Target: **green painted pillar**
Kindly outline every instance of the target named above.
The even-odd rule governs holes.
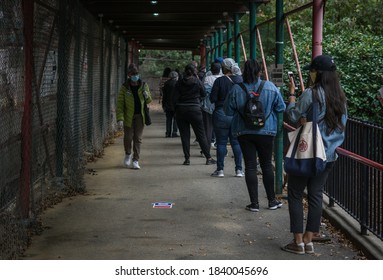
[[[217,57],[220,56],[219,47],[220,42],[219,41],[219,35],[217,31],[214,32],[215,40],[215,54]]]
[[[227,22],[227,57],[232,57],[233,54],[232,53],[233,40],[232,39],[232,23],[229,19]]]
[[[223,28],[220,27],[218,30],[219,43],[218,46],[218,52],[220,57],[223,57]]]
[[[235,61],[238,63],[240,63],[240,41],[239,36],[240,32],[239,15],[238,13],[234,14],[234,45]]]
[[[249,20],[250,40],[250,58],[252,59],[256,59],[256,11],[257,7],[256,3],[255,3],[251,1],[249,4],[250,16]]]
[[[211,51],[212,57],[211,55],[212,62],[213,62],[216,56],[216,52],[215,47],[216,47],[215,42],[215,34],[214,31],[211,35]]]
[[[212,31],[211,36],[211,49],[212,59],[214,62],[214,59],[217,55],[216,45],[215,38],[215,31]]]
[[[276,194],[282,194],[283,182],[283,113],[279,113],[277,117],[277,133],[275,141],[275,182]],[[277,0],[276,3],[276,60],[275,64],[283,66],[284,61],[283,60],[284,38],[284,25],[283,4],[283,0]]]
[[[210,40],[207,36],[205,41],[206,51],[206,69],[207,71],[210,70],[211,58],[211,53]]]

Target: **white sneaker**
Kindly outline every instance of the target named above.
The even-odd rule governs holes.
[[[140,168],[139,164],[137,160],[136,160],[134,161],[133,162],[133,167],[131,168],[136,169],[140,169]]]
[[[218,170],[214,171],[211,175],[211,176],[216,177],[224,177],[224,171],[222,170]]]
[[[243,177],[245,175],[243,171],[241,170],[236,170],[236,174],[235,177]]]
[[[128,155],[125,155],[124,162],[124,166],[129,167],[131,167],[132,163],[132,154]]]

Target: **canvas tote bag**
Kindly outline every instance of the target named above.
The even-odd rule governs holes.
[[[288,137],[290,142],[290,145],[284,160],[284,169],[286,173],[298,176],[311,177],[321,174],[325,170],[326,164],[326,155],[320,131],[317,123],[318,101],[313,101],[313,122],[308,122],[294,131],[288,133]]]

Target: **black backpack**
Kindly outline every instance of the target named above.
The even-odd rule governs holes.
[[[247,128],[251,129],[264,127],[267,118],[265,116],[263,105],[259,99],[264,85],[266,81],[262,80],[260,85],[256,92],[253,91],[249,94],[244,84],[240,83],[239,85],[245,92],[247,96],[247,100],[245,104],[244,111],[244,115],[239,112],[244,121]]]

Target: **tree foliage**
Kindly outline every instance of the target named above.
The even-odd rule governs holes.
[[[326,2],[322,45],[324,54],[332,55],[336,62],[342,85],[348,99],[349,116],[367,121],[383,124],[383,109],[377,98],[379,88],[383,86],[383,32],[382,17],[378,16],[378,12],[383,6],[383,0],[363,1],[351,1],[335,0]],[[310,63],[312,46],[311,37],[311,9],[292,15],[289,19],[295,44],[301,66]],[[284,69],[297,72],[290,40],[286,31],[285,36],[284,61]],[[284,1],[289,3],[285,6],[285,12],[297,7],[309,1]],[[273,53],[268,53],[268,61],[272,63]],[[308,78],[307,73],[302,72],[305,82]]]
[[[140,53],[140,62],[139,60],[141,74],[145,76],[154,76],[161,77],[165,68],[168,67],[172,70],[178,70],[182,72],[185,66],[193,60],[192,54],[190,51],[158,50],[141,50]]]

